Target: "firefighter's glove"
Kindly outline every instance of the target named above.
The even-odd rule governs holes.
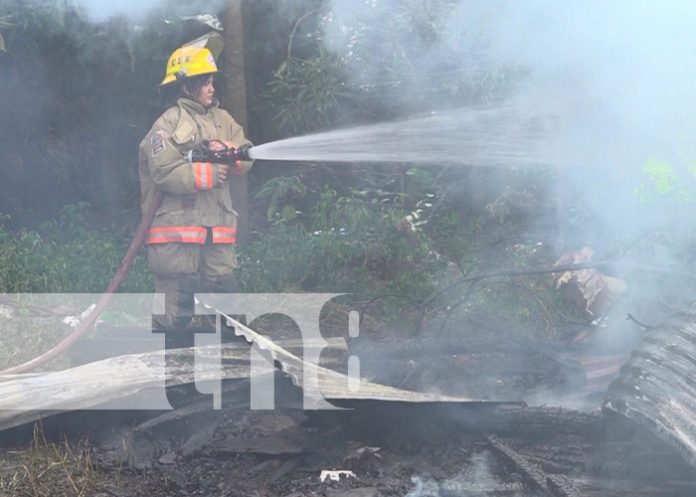
[[[219,140],[204,140],[203,145],[213,152],[218,152],[226,150],[230,147],[224,142]]]
[[[230,167],[223,163],[215,163],[217,183],[219,185],[224,183],[228,179]],[[219,152],[224,151],[228,148],[225,143],[218,140],[211,140],[204,143],[208,149],[214,152]]]
[[[218,184],[222,184],[227,181],[230,169],[229,165],[223,164],[213,164],[216,168],[216,172],[217,180]]]

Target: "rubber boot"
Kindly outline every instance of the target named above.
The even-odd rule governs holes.
[[[177,278],[167,278],[155,277],[155,288],[157,293],[163,293],[165,297],[165,314],[153,316],[153,331],[157,332],[166,333],[166,348],[180,348],[193,346],[193,334],[190,327],[195,311],[194,296],[200,284],[200,279],[198,275]]]
[[[235,277],[233,273],[228,273],[228,274],[210,279],[202,279],[202,288],[206,293],[221,294],[232,294],[238,292],[238,285]],[[240,340],[235,334],[234,328],[227,325],[225,317],[221,319],[221,338],[223,343],[231,343],[229,342]],[[238,316],[230,316],[238,320]]]

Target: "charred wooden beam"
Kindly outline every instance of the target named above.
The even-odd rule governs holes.
[[[562,475],[547,475],[547,484],[549,492],[553,495],[559,497],[582,497],[578,490],[574,488],[570,480],[566,477]]]
[[[534,488],[549,493],[546,481],[547,476],[542,469],[526,460],[523,456],[514,450],[497,437],[490,434],[487,438],[488,442],[492,449],[511,465],[521,472],[525,480]]]
[[[493,435],[488,435],[487,440],[492,449],[520,472],[529,485],[549,495],[556,497],[581,497],[581,494],[575,489],[567,478],[557,475],[547,475],[542,468],[531,462],[524,456],[513,449],[497,437]]]

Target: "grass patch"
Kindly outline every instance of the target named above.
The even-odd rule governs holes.
[[[86,442],[77,447],[71,445],[66,441],[56,444],[47,441],[39,425],[37,423],[32,443],[25,451],[7,453],[8,457],[0,466],[0,495],[35,497],[53,497],[57,496],[74,497],[82,497],[93,496],[104,485],[118,479],[118,474],[108,473],[96,467],[92,460],[92,453]]]

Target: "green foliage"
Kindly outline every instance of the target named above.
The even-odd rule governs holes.
[[[692,183],[696,177],[696,166],[692,166],[681,174],[680,168],[675,168],[669,162],[654,160],[650,160],[643,167],[644,182],[636,189],[636,197],[640,203],[666,203],[671,205],[686,204],[692,204],[696,199]]]
[[[283,134],[294,135],[327,128],[339,122],[340,112],[349,107],[351,96],[346,84],[342,66],[339,59],[322,51],[319,55],[308,59],[300,59],[292,57],[285,61],[275,73],[275,77],[269,84],[263,96],[263,107],[266,111],[274,112],[273,120],[278,128]]]
[[[300,201],[307,195],[308,189],[297,176],[278,176],[265,183],[261,189],[257,192],[256,197],[268,203],[267,212],[267,218],[270,223],[286,223],[295,220],[300,213],[295,202]]]
[[[275,178],[262,186],[259,198],[275,213],[302,210],[303,215],[292,217],[276,216],[276,222],[241,250],[239,275],[244,288],[250,291],[314,291],[351,293],[366,299],[378,298],[379,305],[390,306],[388,315],[397,316],[407,310],[414,311],[413,302],[424,300],[453,278],[505,269],[544,267],[554,263],[545,240],[530,238],[526,220],[538,220],[543,211],[535,196],[547,188],[548,174],[530,175],[522,171],[518,174],[411,167],[374,167],[355,165],[344,180],[319,189],[304,184],[313,180],[309,174]],[[470,292],[467,285],[456,288],[431,303],[426,312],[432,323],[438,323],[453,309],[446,329],[457,329],[468,314],[484,312],[500,316],[531,333],[556,334],[562,303],[555,294],[552,279],[546,276],[479,281]],[[478,186],[474,195],[467,179]]]
[[[13,234],[0,224],[0,292],[17,293],[99,293],[105,290],[121,262],[129,241],[129,234],[118,228],[94,228],[89,225],[89,206],[85,204],[69,205],[63,209],[58,219],[44,223],[38,232],[24,230]],[[138,293],[151,291],[152,285],[144,257],[140,256],[136,260],[120,291]]]
[[[365,201],[366,191],[359,195],[341,194],[327,187],[315,200],[303,218],[287,219],[274,225],[241,250],[240,279],[245,289],[253,291],[309,291],[342,292],[374,295],[388,292],[423,296],[431,291],[444,264],[430,249],[427,240],[415,233],[405,232],[400,225],[404,212],[379,204]],[[263,187],[264,197],[276,201],[274,209],[281,213],[285,206],[277,201],[282,195],[271,192],[286,192],[286,184],[294,184],[294,191],[306,192],[298,184],[298,178],[285,181],[273,180]]]

